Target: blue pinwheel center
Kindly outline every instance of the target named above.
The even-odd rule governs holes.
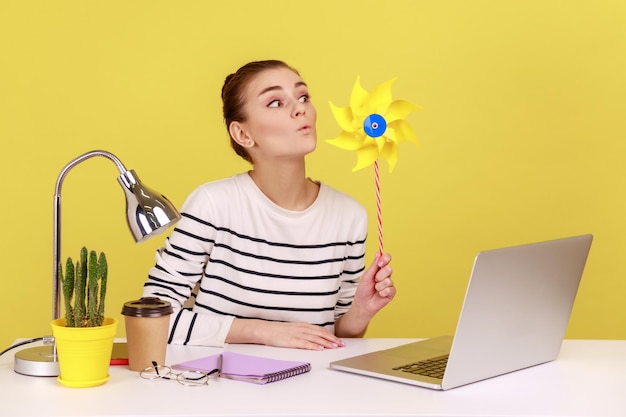
[[[372,138],[376,138],[381,136],[385,133],[387,125],[386,121],[382,115],[378,114],[371,114],[364,119],[363,127],[366,134]]]

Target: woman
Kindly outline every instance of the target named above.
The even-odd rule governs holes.
[[[343,346],[342,337],[362,337],[371,318],[393,298],[396,291],[391,278],[390,255],[378,256],[366,271],[364,259],[367,221],[365,209],[352,198],[305,176],[305,156],[316,148],[316,110],[309,98],[308,88],[296,71],[281,61],[261,61],[247,64],[226,78],[222,91],[224,117],[234,151],[254,166],[249,172],[202,185],[189,196],[182,208],[183,217],[156,257],[156,265],[152,268],[144,288],[144,296],[156,296],[171,302],[176,311],[171,318],[169,343],[221,346],[225,343],[250,343],[318,350]],[[193,309],[184,309],[183,305],[189,298],[193,303]]]

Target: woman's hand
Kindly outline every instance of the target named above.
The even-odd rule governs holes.
[[[336,322],[335,331],[339,337],[362,337],[366,330],[370,320],[374,317],[374,315],[390,302],[395,297],[396,289],[391,278],[392,273],[392,269],[389,264],[392,257],[388,254],[381,255],[377,254],[375,260],[366,271],[362,277],[355,294],[350,310],[346,313]]]
[[[308,323],[294,322],[275,322],[253,319],[234,319],[228,335],[226,339],[226,343],[253,343],[279,347],[296,348],[312,350],[334,349],[345,345],[342,340],[326,329],[322,327]]]
[[[360,306],[372,317],[392,300],[396,293],[396,289],[391,278],[392,273],[392,269],[389,264],[391,260],[391,255],[387,254],[381,255],[377,254],[374,261],[364,274],[357,288],[353,304]]]

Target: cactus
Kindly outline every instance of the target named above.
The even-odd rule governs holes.
[[[104,319],[104,301],[106,296],[108,267],[106,257],[104,253],[100,253],[98,264],[98,268],[97,272],[100,283],[100,292],[99,297],[101,301],[99,304],[97,314],[98,320],[101,325]]]
[[[73,320],[70,320],[75,323],[73,327],[87,327],[82,325],[86,316],[86,306],[85,299],[86,301],[87,255],[87,249],[83,247],[80,254],[79,258],[80,260],[76,262],[75,290],[74,297]],[[70,257],[67,261],[71,261]],[[70,321],[68,318],[68,326]]]
[[[61,277],[63,286],[63,294],[65,302],[65,306],[67,323],[68,327],[75,327],[74,320],[74,311],[72,305],[72,301],[74,289],[75,281],[75,274],[74,265],[71,259],[72,258],[68,258],[66,265],[66,274],[64,279],[61,265],[58,266],[60,270],[59,275]]]
[[[98,259],[95,251],[88,252],[84,246],[81,251],[80,258],[75,267],[71,258],[67,258],[65,276],[59,264],[60,271],[59,275],[62,281],[67,327],[94,327],[102,325],[104,318],[104,312],[108,267],[105,254],[101,252]]]

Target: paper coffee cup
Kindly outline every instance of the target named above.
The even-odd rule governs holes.
[[[151,366],[153,361],[165,366],[165,362],[170,316],[173,311],[170,303],[155,297],[145,297],[138,300],[126,302],[122,310],[125,320],[128,353],[129,369],[133,371],[140,371]]]

